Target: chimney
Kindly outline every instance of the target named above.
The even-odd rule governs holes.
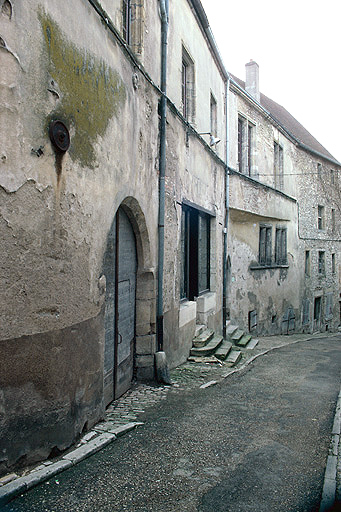
[[[251,59],[245,66],[246,72],[245,90],[258,102],[260,102],[259,81],[259,67],[257,63]]]

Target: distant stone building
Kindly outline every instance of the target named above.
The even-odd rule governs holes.
[[[251,332],[259,334],[275,334],[292,332],[334,330],[340,325],[340,275],[339,271],[341,230],[340,225],[340,164],[289,112],[259,92],[259,72],[257,63],[251,61],[246,66],[246,82],[231,76],[229,125],[230,140],[229,165],[231,174],[230,201],[229,258],[229,300],[230,316]],[[236,186],[242,174],[245,184]]]
[[[171,368],[187,359],[197,323],[223,333],[229,317],[255,334],[334,328],[339,324],[338,306],[340,249],[339,164],[312,140],[300,139],[275,109],[280,107],[258,93],[256,65],[250,64],[251,89],[225,71],[200,0],[149,1],[111,0],[40,1],[0,0],[1,112],[0,234],[2,242],[0,257],[0,390],[0,474],[17,465],[29,464],[66,448],[102,417],[106,406],[128,389],[133,378],[149,380],[154,378],[154,352],[164,350]]]

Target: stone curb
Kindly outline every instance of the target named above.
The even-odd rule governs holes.
[[[63,471],[78,463],[97,452],[121,436],[139,426],[144,424],[140,422],[131,422],[114,428],[109,432],[104,432],[94,439],[90,440],[85,444],[71,451],[56,462],[42,468],[37,470],[33,470],[30,474],[16,479],[0,487],[0,506],[5,505],[14,498]]]
[[[326,512],[332,508],[335,503],[336,497],[337,475],[338,452],[341,432],[341,389],[338,398],[333,425],[331,443],[325,472],[323,489],[319,512]]]

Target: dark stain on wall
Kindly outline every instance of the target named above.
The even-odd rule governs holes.
[[[78,438],[84,429],[92,427],[103,415],[103,382],[102,363],[103,353],[102,341],[103,339],[103,309],[98,316],[63,329],[39,334],[1,341],[2,356],[0,360],[0,387],[1,391],[0,404],[1,415],[0,424],[1,431],[0,446],[0,474],[5,473],[11,467],[35,462],[67,448]]]
[[[64,122],[72,134],[70,152],[71,157],[87,167],[94,168],[96,163],[96,153],[95,144],[99,137],[103,137],[112,116],[117,114],[126,101],[126,90],[123,82],[118,73],[106,64],[104,60],[100,59],[85,49],[80,49],[70,41],[51,17],[41,11],[39,16],[44,38],[43,57],[42,61],[47,63],[47,90],[54,91],[58,90],[56,107],[47,120],[46,131],[51,120],[59,119]]]

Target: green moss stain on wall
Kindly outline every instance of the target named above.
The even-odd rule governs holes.
[[[49,117],[48,124],[52,119],[61,118],[72,130],[71,146],[69,151],[72,158],[79,161],[83,166],[95,168],[96,158],[94,146],[99,136],[103,136],[110,120],[113,115],[117,115],[120,107],[126,102],[126,89],[118,73],[113,70],[102,60],[85,50],[80,50],[62,32],[56,22],[44,13],[40,12],[39,17],[43,32],[45,45],[44,51],[48,51],[48,73],[52,80],[56,82],[61,93],[61,97],[57,104],[56,108]]]

